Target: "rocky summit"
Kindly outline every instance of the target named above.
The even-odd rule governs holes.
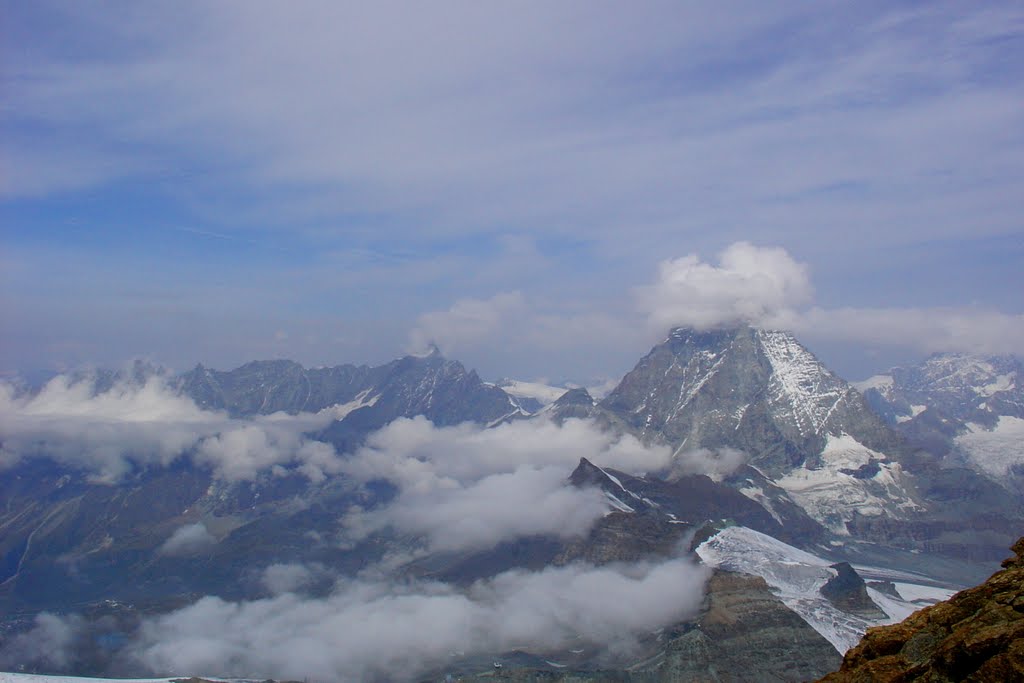
[[[664,342],[654,347],[599,405],[624,417],[646,440],[664,442],[679,451],[727,446],[755,453],[753,464],[774,477],[804,465],[814,466],[830,435],[848,434],[865,446],[884,453],[895,446],[893,435],[853,387],[830,371],[789,333],[742,327],[705,331],[676,327]]]
[[[900,623],[870,629],[860,644],[847,652],[840,669],[820,680],[830,683],[930,681],[934,682],[973,681],[999,683],[1024,680],[1024,537],[1013,546],[1014,556],[1004,561],[1002,570],[977,587],[960,592],[947,601],[921,610]]]

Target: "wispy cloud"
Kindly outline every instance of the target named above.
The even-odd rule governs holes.
[[[537,535],[568,537],[584,535],[608,510],[604,497],[598,491],[565,486],[568,477],[581,458],[635,474],[667,468],[672,458],[669,448],[643,445],[632,436],[607,433],[588,421],[570,420],[560,425],[544,420],[517,421],[489,429],[470,424],[437,428],[424,419],[399,419],[369,437],[367,445],[345,459],[341,471],[355,481],[389,480],[399,489],[395,501],[369,512],[351,510],[345,521],[350,541],[388,526],[424,539],[430,550],[476,550],[490,548],[502,541]]]

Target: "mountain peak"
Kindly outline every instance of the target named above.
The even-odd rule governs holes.
[[[869,409],[860,395],[846,382],[834,374],[789,332],[735,326],[711,330],[674,328],[663,343],[655,346],[599,405],[619,415],[638,432],[643,440],[666,443],[680,452],[700,448],[733,447],[754,454],[756,464],[778,475],[817,457],[829,435],[850,434],[873,448],[888,440],[887,428]]]
[[[574,388],[566,391],[554,402],[554,405],[559,407],[572,406],[585,406],[589,408],[594,405],[594,400],[586,388]]]
[[[419,358],[442,358],[443,354],[435,342],[430,342],[424,350],[408,353],[406,357]]]
[[[604,472],[585,457],[581,457],[577,467],[572,473],[569,478],[570,483],[575,486],[579,487],[587,485],[594,485],[607,478]]]

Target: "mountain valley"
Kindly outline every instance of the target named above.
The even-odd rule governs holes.
[[[622,673],[622,680],[733,680],[756,664],[766,679],[805,680],[827,674],[870,625],[890,623],[989,575],[1024,526],[1017,422],[1024,420],[1018,360],[940,355],[854,386],[833,373],[790,334],[741,326],[715,330],[673,329],[600,401],[581,388],[564,389],[508,380],[492,384],[436,351],[375,366],[307,368],[290,361],[256,361],[227,372],[198,367],[178,375],[140,363],[125,371],[61,376],[40,387],[6,385],[0,412],[0,665],[50,673],[300,678],[330,670],[359,679],[473,676],[488,668]],[[418,654],[393,655],[439,616],[427,610],[406,636],[387,635],[391,655],[324,664],[259,659],[246,641],[228,660],[185,658],[174,667],[208,661],[213,670],[171,670],[169,652],[190,633],[184,619],[199,610],[296,609],[298,614],[353,610],[431,596],[468,608],[486,636],[470,637],[457,630]],[[550,631],[512,630],[509,604],[546,594],[539,581],[569,587],[570,578],[638,587],[637,614],[615,607],[616,595],[592,592],[554,602]],[[63,628],[62,658],[18,655],[26,641]],[[667,567],[683,573],[685,584],[658,584]]]

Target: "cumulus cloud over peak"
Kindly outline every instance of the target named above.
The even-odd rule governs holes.
[[[722,250],[717,264],[706,263],[694,254],[661,261],[655,284],[636,289],[638,307],[658,333],[677,326],[707,329],[737,324],[789,330],[809,338],[910,348],[928,352],[1021,353],[1024,349],[1024,315],[968,307],[892,308],[826,308],[813,305],[813,289],[807,266],[797,261],[784,248],[759,246],[741,240]]]
[[[776,247],[759,247],[746,242],[736,242],[720,253],[718,266],[704,262],[694,254],[660,262],[656,284],[638,289],[640,309],[647,314],[651,324],[661,329],[679,326],[708,329],[730,324],[747,323],[757,325],[768,324],[796,308],[811,302],[812,292],[807,267],[793,259],[786,250]]]

